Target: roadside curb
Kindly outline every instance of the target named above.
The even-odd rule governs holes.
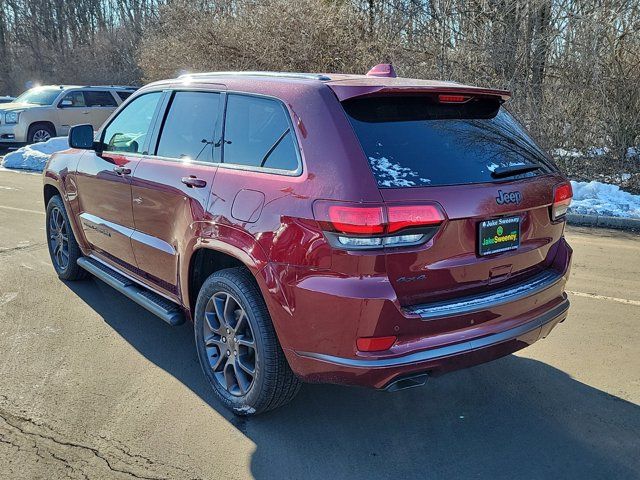
[[[567,221],[568,225],[586,226],[617,229],[624,230],[640,231],[640,219],[634,218],[627,218],[598,215],[593,215],[577,214],[567,213]]]

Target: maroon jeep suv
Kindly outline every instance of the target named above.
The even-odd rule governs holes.
[[[202,73],[153,83],[135,92],[94,135],[91,125],[74,126],[69,136],[70,149],[52,156],[43,174],[47,237],[53,265],[61,280],[77,280],[90,273],[172,325],[193,321],[198,356],[205,375],[219,399],[237,414],[251,415],[281,406],[293,398],[302,381],[368,386],[393,391],[424,384],[428,377],[505,356],[546,336],[555,325],[565,319],[569,305],[564,289],[569,272],[572,251],[564,237],[565,215],[573,194],[569,183],[504,106],[509,92],[445,82],[397,78],[390,65],[379,65],[366,75],[241,72]]]

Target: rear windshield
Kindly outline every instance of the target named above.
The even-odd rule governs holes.
[[[540,164],[541,169],[500,177],[510,180],[547,173],[555,169],[547,157],[521,126],[495,99],[475,99],[463,104],[440,104],[430,97],[420,96],[402,97],[373,97],[353,99],[342,103],[366,155],[379,187],[390,188],[478,183],[497,181],[491,174],[497,169]]]

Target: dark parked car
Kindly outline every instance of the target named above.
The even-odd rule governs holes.
[[[249,415],[273,409],[293,399],[302,381],[366,386],[393,391],[422,384],[431,376],[494,359],[522,348],[547,335],[567,314],[569,304],[564,289],[573,252],[564,239],[565,215],[572,196],[570,184],[503,105],[509,92],[444,82],[397,78],[389,65],[379,65],[366,75],[237,72],[197,74],[149,84],[126,100],[95,135],[90,125],[73,126],[69,138],[71,149],[52,156],[43,174],[48,236],[52,262],[60,278],[75,281],[89,272],[171,324],[193,321],[198,355],[206,377],[223,403],[238,414]]]

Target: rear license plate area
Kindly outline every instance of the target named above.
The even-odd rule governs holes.
[[[482,221],[479,225],[478,246],[478,251],[481,256],[499,253],[517,249],[520,244],[520,216],[512,216]]]

